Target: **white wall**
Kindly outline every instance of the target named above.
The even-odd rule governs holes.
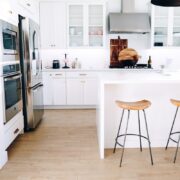
[[[109,47],[110,47],[109,43],[110,39],[115,38],[115,39],[119,36],[122,38],[128,39],[128,47],[130,47],[136,49],[141,56],[139,63],[146,63],[148,60],[148,56],[151,55],[152,57],[152,64],[154,68],[158,68],[163,64],[168,64],[167,61],[169,62],[171,68],[180,68],[180,60],[178,60],[178,54],[179,56],[178,50],[174,49],[168,49],[160,50],[150,49],[150,34],[146,35],[138,34],[108,34],[108,28],[107,31],[106,45],[105,49],[94,49],[96,50],[90,49],[66,49],[62,50],[58,49],[54,50],[42,50],[43,67],[47,66],[51,66],[52,62],[53,59],[57,59],[61,60],[62,63],[64,58],[64,53],[68,53],[68,56],[71,61],[75,59],[77,57],[81,62],[83,68],[102,68],[107,67],[109,66],[110,58],[110,51]],[[119,0],[106,0],[107,6],[107,16],[109,12],[120,12],[121,10],[121,1]],[[150,0],[135,0],[135,11],[140,12],[149,12]],[[169,61],[166,59],[170,59]]]

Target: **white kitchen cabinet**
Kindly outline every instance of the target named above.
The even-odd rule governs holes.
[[[105,10],[105,4],[103,3],[83,3],[79,4],[68,4],[68,14],[67,12],[68,19],[68,47],[102,47],[104,46],[105,36],[105,17],[106,19]]]
[[[68,107],[77,106],[95,106],[97,103],[97,90],[98,92],[97,83],[97,73],[93,72],[75,71],[77,72],[63,72],[59,71],[61,72],[43,72],[44,95],[44,105],[47,106],[64,106]]]
[[[97,77],[96,73],[90,72],[67,72],[66,79],[67,77],[67,105],[84,105],[88,106],[89,105],[96,105],[97,103]]]
[[[67,105],[81,105],[85,104],[83,102],[83,94],[84,80],[80,79],[67,79]]]
[[[58,73],[53,73],[52,76],[52,85],[51,89],[52,87],[53,99],[53,105],[66,105],[66,81],[64,75],[64,73],[60,73],[60,72]]]
[[[84,85],[84,104],[87,105],[96,105],[97,103],[98,95],[97,88],[98,90],[97,82],[97,78],[93,79],[86,79]]]
[[[41,41],[41,47],[45,49],[49,49],[66,48],[66,4],[63,2],[52,2],[48,1],[50,2],[40,2],[40,21]]]
[[[18,24],[18,15],[16,7],[17,7],[16,1],[12,0],[1,0],[0,3],[1,10],[0,11],[0,19],[1,19],[8,22],[13,24],[17,26]]]
[[[5,141],[4,139],[5,145],[6,150],[9,146],[20,133],[22,133],[22,132],[24,128],[24,121],[22,111],[21,111],[6,124],[4,126],[4,133]]]
[[[152,47],[170,47],[168,46],[176,47],[180,47],[180,8],[178,7],[166,7],[156,6],[152,5],[151,20],[152,21],[151,25],[152,29],[151,28],[152,36],[152,42],[151,40]]]
[[[66,105],[66,86],[65,73],[54,72],[48,73],[50,72],[44,72],[43,74],[44,94],[44,104],[45,106],[58,105]]]
[[[51,73],[49,73],[43,72],[43,86],[44,84],[43,89],[43,97],[45,107],[47,105],[53,105],[53,98],[52,83],[52,77]]]

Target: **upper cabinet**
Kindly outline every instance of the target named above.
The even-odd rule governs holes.
[[[45,49],[55,49],[66,48],[66,4],[63,2],[41,2],[40,5],[40,20],[41,40],[41,47]]]
[[[152,33],[152,43],[151,41],[152,47],[170,47],[168,46],[175,47],[180,47],[180,8],[178,7],[172,8],[174,7],[164,7],[156,6],[152,5],[152,15],[151,13],[152,27],[151,31]]]
[[[105,36],[105,23],[106,19],[105,18],[105,4],[103,3],[89,4],[91,3],[85,3],[81,4],[68,4],[68,11],[67,13],[68,17],[67,21],[68,27],[68,47],[102,47],[104,46]]]
[[[1,6],[0,15],[0,19],[1,19],[10,23],[15,24],[13,25],[18,25],[18,14],[16,9],[17,5],[16,7],[16,2],[13,0],[0,0],[0,8]]]

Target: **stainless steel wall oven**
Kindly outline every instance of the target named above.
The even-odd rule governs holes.
[[[8,65],[4,65],[3,68],[4,87],[4,91],[5,107],[5,117],[4,124],[5,124],[10,120],[19,112],[22,110],[22,93],[21,80],[20,65],[18,64],[12,64]]]
[[[1,56],[2,54],[2,60],[5,61],[15,61],[19,60],[19,38],[18,27],[14,25],[9,23],[2,20],[0,20],[0,47],[2,51]]]

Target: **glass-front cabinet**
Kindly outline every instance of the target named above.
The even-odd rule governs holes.
[[[84,32],[83,23],[83,5],[69,5],[69,29],[68,27],[69,31],[69,46],[73,47],[78,46],[83,46],[83,36]]]
[[[167,7],[157,6],[152,5],[151,23],[152,27],[151,31],[152,35],[152,42],[151,40],[152,47],[157,47],[180,46],[180,8],[176,7],[175,8],[171,7]]]
[[[179,7],[175,7],[177,8],[174,8],[174,12],[173,27],[173,46],[179,46],[180,48],[180,8]]]
[[[89,5],[88,9],[89,15],[89,22],[88,20],[89,24],[88,28],[89,42],[89,46],[103,46],[103,32],[104,34],[103,29],[103,6],[101,5]]]
[[[104,3],[102,4],[95,4],[86,3],[82,4],[69,4],[68,7],[68,18],[69,16],[68,25],[68,47],[103,47],[104,45],[105,21],[105,7]]]

